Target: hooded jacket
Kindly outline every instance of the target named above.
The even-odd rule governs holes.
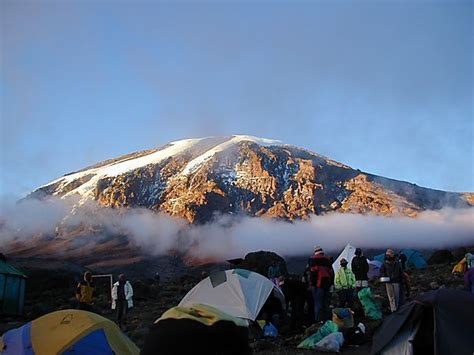
[[[333,283],[334,277],[334,272],[331,264],[328,258],[324,256],[325,255],[321,253],[313,255],[309,260],[310,285],[318,288],[329,289]]]
[[[390,283],[401,283],[403,274],[402,270],[401,265],[397,260],[385,260],[383,264],[380,269],[380,272],[381,276],[385,276],[390,278]]]
[[[336,273],[335,278],[335,286],[336,290],[349,289],[351,289],[355,287],[355,279],[356,281],[354,274],[349,268],[345,267],[341,267]]]
[[[76,289],[76,299],[81,303],[85,303],[89,304],[92,303],[94,291],[95,291],[95,287],[93,282],[91,281],[93,280],[88,281],[84,275],[84,278],[78,285]]]
[[[132,300],[133,294],[133,289],[129,281],[125,281],[124,287],[125,299],[126,299],[128,308],[132,308],[133,306],[133,298]],[[112,309],[116,309],[116,306],[118,298],[118,292],[119,282],[117,281],[113,286],[111,294],[112,298]]]
[[[353,257],[351,264],[351,268],[356,280],[368,280],[368,278],[367,274],[369,270],[369,266],[366,257],[362,255],[358,256],[357,255]]]

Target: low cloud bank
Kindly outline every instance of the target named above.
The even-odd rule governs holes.
[[[190,226],[182,220],[141,208],[127,208],[113,209],[100,207],[92,201],[77,208],[75,199],[63,200],[52,198],[45,200],[23,200],[17,203],[1,202],[0,229],[0,247],[4,248],[14,240],[27,240],[39,235],[52,236],[65,230],[72,230],[81,226],[91,226],[103,236],[126,235],[133,244],[140,247],[149,255],[161,255],[177,250],[198,258],[213,258],[222,259],[242,256],[251,251],[260,250],[270,250],[286,256],[310,254],[316,244],[327,250],[338,250],[348,243],[365,248],[401,248],[410,247],[424,249],[443,248],[474,244],[474,208],[466,209],[445,208],[441,210],[420,213],[417,218],[401,217],[388,217],[347,214],[333,214],[322,216],[314,216],[306,221],[287,222],[260,218],[224,216],[216,218],[214,222],[199,226]]]

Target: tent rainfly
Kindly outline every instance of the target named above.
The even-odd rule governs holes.
[[[26,276],[7,262],[4,256],[0,254],[0,314],[18,315],[23,313],[24,298],[26,282]]]
[[[474,348],[473,326],[472,322],[474,318],[474,295],[466,291],[454,289],[442,289],[435,291],[431,291],[419,296],[416,300],[404,305],[386,319],[378,329],[373,339],[371,354],[431,354],[438,355],[447,354],[472,355]]]
[[[179,306],[188,306],[194,304],[202,304],[211,306],[234,317],[241,318],[254,321],[268,298],[272,294],[279,299],[284,307],[285,303],[284,296],[280,289],[275,286],[269,279],[255,272],[242,269],[234,269],[214,273],[200,282],[186,294],[179,304]]]
[[[115,323],[110,320],[91,312],[70,309],[52,312],[34,320],[18,328],[7,331],[0,339],[0,354],[5,355],[59,354],[68,355],[95,355],[116,354],[139,355],[139,349],[120,329]]]

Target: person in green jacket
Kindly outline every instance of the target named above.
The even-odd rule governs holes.
[[[341,268],[337,272],[335,276],[335,289],[338,294],[339,302],[338,307],[346,307],[353,308],[354,290],[356,281],[355,276],[351,270],[347,268],[348,263],[346,259],[342,258],[340,262]]]

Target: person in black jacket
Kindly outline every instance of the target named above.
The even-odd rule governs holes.
[[[402,281],[403,275],[402,267],[400,263],[395,256],[393,249],[387,249],[385,256],[385,260],[383,264],[380,269],[381,276],[389,278],[389,281],[385,284],[390,306],[391,311],[394,312],[397,310],[400,304],[400,285]]]
[[[356,248],[355,255],[351,263],[351,269],[355,276],[356,282],[356,290],[358,291],[362,288],[368,287],[368,276],[369,266],[366,258],[363,254],[361,248]]]

